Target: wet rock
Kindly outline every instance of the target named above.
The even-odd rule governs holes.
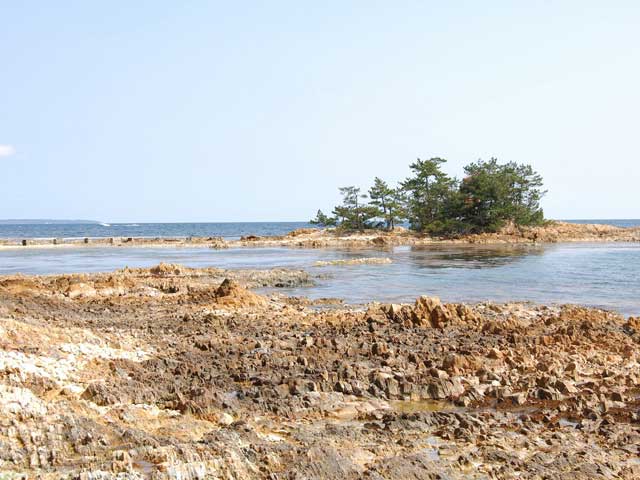
[[[342,259],[335,260],[325,261],[316,261],[313,265],[317,267],[330,266],[358,265],[371,265],[388,264],[392,263],[392,259],[385,257],[370,257],[366,258]]]

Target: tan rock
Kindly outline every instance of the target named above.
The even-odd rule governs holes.
[[[251,306],[258,306],[266,304],[266,298],[249,291],[233,280],[225,279],[215,292],[216,302],[223,305],[244,307]]]
[[[93,297],[97,295],[96,289],[92,286],[85,283],[76,283],[71,285],[67,288],[66,294],[69,298],[88,297]]]

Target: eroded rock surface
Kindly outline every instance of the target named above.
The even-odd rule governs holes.
[[[640,478],[639,325],[637,319],[575,306],[550,307],[521,304],[445,304],[436,298],[421,297],[412,305],[370,305],[363,309],[336,305],[323,310],[300,299],[259,295],[246,288],[304,280],[304,274],[282,270],[267,272],[232,272],[161,264],[153,268],[92,275],[0,278],[0,472],[8,478],[81,479],[248,479],[599,478]]]

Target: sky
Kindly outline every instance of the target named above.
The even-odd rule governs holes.
[[[636,1],[362,1],[245,1],[241,2],[114,0],[107,2],[25,0],[18,2],[0,0],[0,218],[81,218],[113,222],[230,221],[293,221],[310,219],[319,207],[328,212],[339,200],[338,186],[355,185],[368,189],[375,175],[394,183],[409,175],[408,165],[417,158],[446,157],[445,172],[461,177],[464,165],[483,157],[530,164],[543,175],[548,193],[543,202],[547,218],[639,218],[640,136],[637,129],[640,107],[640,2]]]

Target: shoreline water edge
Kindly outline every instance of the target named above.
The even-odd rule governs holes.
[[[252,247],[353,248],[366,248],[408,245],[465,244],[509,244],[579,242],[640,242],[640,227],[620,227],[604,224],[585,224],[552,221],[541,227],[507,227],[496,233],[474,234],[451,238],[434,237],[409,231],[402,227],[396,227],[393,231],[375,230],[367,230],[360,232],[344,232],[334,229],[302,228],[290,231],[286,234],[268,236],[248,235],[242,236],[238,239],[226,239],[222,237],[116,237],[45,238],[0,239],[0,249],[31,248],[98,247],[161,247],[220,248]]]

